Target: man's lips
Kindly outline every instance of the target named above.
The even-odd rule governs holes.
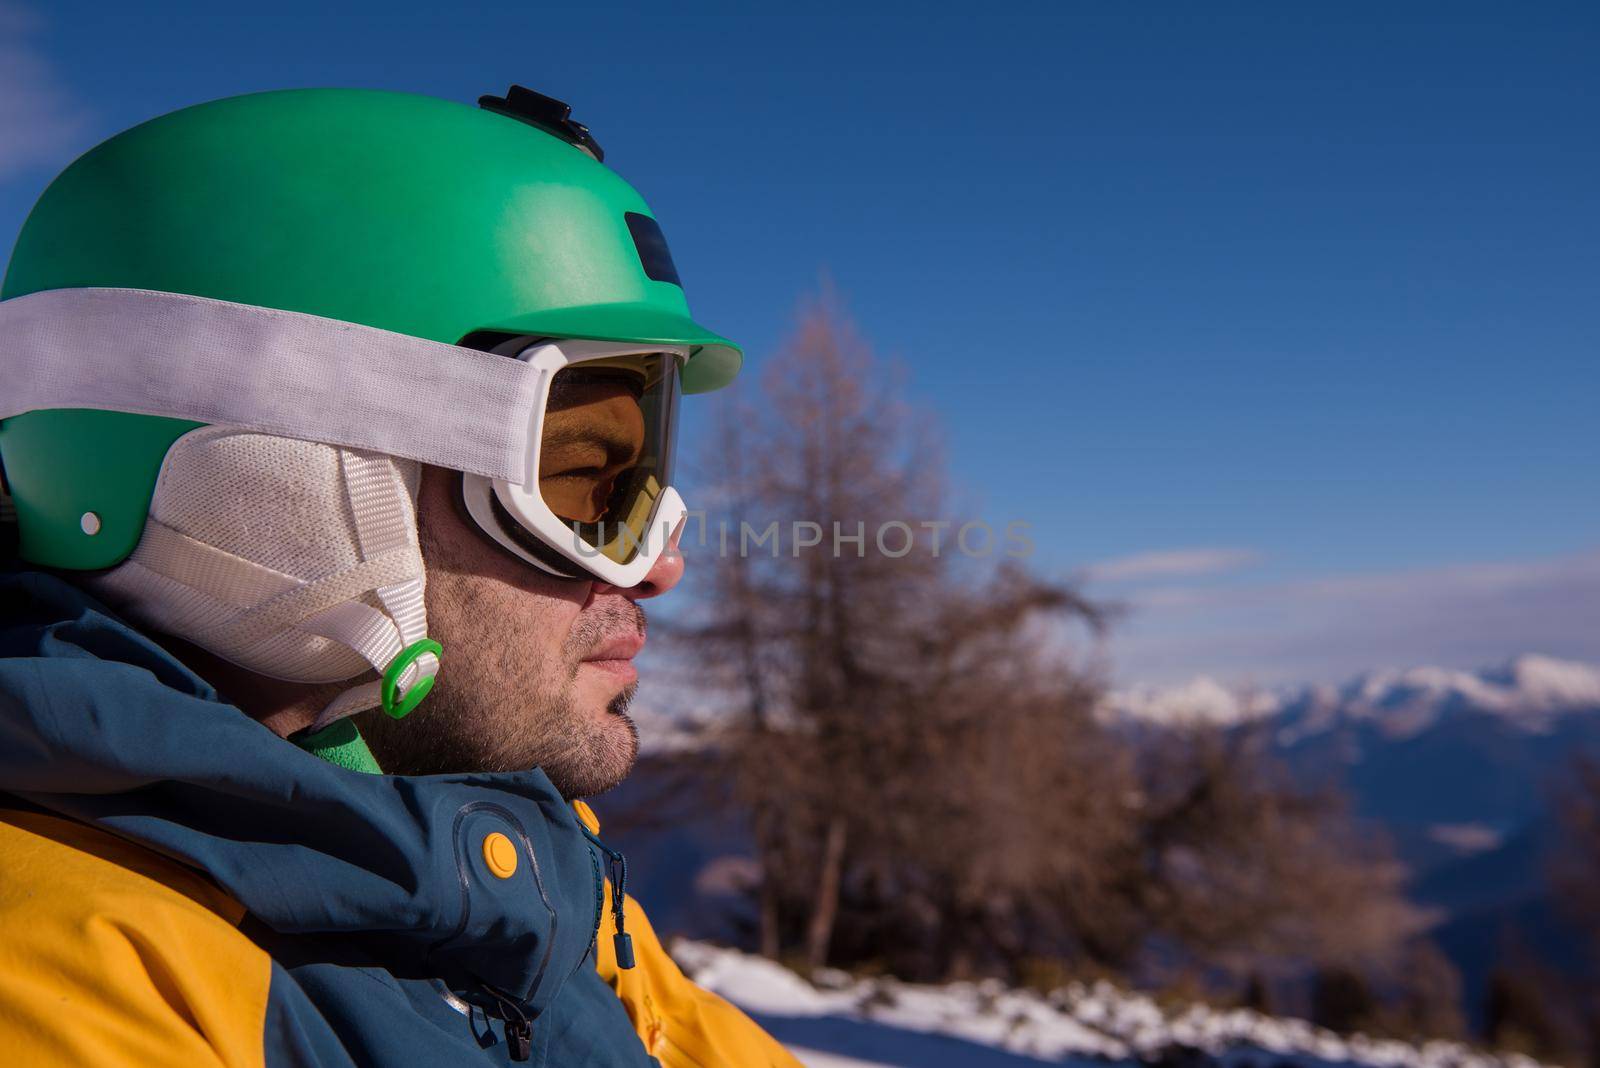
[[[645,644],[645,637],[641,634],[631,634],[612,638],[594,649],[582,658],[584,662],[617,661],[630,661],[641,651]]]
[[[613,638],[596,647],[582,659],[581,663],[616,676],[623,682],[631,684],[637,677],[637,671],[632,660],[643,648],[645,641],[643,634],[632,634]]]

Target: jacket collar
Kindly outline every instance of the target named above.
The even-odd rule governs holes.
[[[381,965],[401,977],[441,979],[464,991],[492,986],[539,1011],[587,954],[598,919],[600,866],[573,813],[542,772],[407,777],[361,774],[316,759],[221,701],[210,685],[79,590],[55,577],[33,572],[9,572],[0,578],[0,791],[145,845],[209,874],[274,935],[321,959]],[[486,866],[484,838],[505,834],[518,850],[518,870],[503,879]]]

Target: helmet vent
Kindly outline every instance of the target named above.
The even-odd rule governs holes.
[[[585,125],[570,118],[571,106],[564,102],[518,85],[512,85],[503,97],[488,95],[481,96],[478,102],[480,107],[533,125],[562,139],[585,151],[598,161],[603,161],[604,153]]]
[[[624,218],[634,242],[646,276],[652,280],[666,282],[681,287],[681,281],[660,226],[654,218],[635,212],[626,212]]]

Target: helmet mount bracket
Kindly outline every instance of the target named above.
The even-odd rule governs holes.
[[[598,162],[604,162],[604,152],[585,125],[570,118],[572,107],[562,101],[519,85],[512,85],[503,97],[488,95],[481,96],[478,102],[480,107],[535,126],[562,139],[588,153]]]

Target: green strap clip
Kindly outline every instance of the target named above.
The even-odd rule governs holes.
[[[397,691],[400,677],[407,667],[425,653],[432,653],[442,660],[442,647],[438,642],[424,638],[409,646],[393,659],[383,674],[380,696],[382,710],[393,719],[401,719],[414,709],[430,692],[434,684],[436,675],[425,676],[412,685],[397,702]]]

